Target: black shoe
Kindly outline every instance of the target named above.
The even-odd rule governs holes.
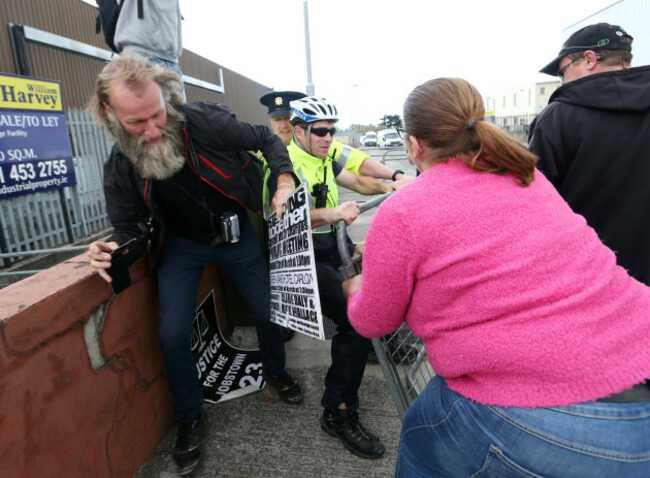
[[[283,330],[284,342],[288,342],[289,341],[294,337],[295,333],[295,331],[294,330],[287,327],[284,327]]]
[[[203,410],[200,415],[190,423],[179,422],[178,429],[177,442],[173,454],[173,458],[177,466],[177,471],[178,475],[183,476],[190,474],[195,469],[199,462],[205,430],[205,424],[206,418]]]
[[[358,456],[364,458],[373,459],[380,458],[384,452],[384,446],[377,437],[365,429],[359,420],[358,411],[344,409],[333,412],[325,409],[320,420],[321,428],[332,436],[338,437],[349,451]]]
[[[278,394],[282,400],[290,404],[299,404],[304,398],[302,390],[298,382],[288,373],[279,377],[264,376]]]
[[[379,362],[378,356],[377,355],[374,349],[371,349],[367,357],[367,363],[378,364]]]

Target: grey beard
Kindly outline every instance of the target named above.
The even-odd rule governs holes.
[[[185,162],[185,157],[183,153],[181,129],[181,121],[168,115],[166,127],[161,132],[161,137],[159,142],[152,144],[148,144],[148,139],[143,137],[135,138],[128,134],[118,121],[111,121],[109,128],[124,154],[128,156],[138,174],[142,177],[160,181],[169,179],[182,169]]]

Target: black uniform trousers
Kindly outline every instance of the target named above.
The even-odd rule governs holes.
[[[317,276],[322,314],[333,320],[337,327],[331,346],[331,357],[332,361],[325,379],[325,391],[320,403],[327,409],[336,410],[341,403],[345,403],[348,409],[357,410],[359,406],[359,400],[358,393],[365,369],[368,354],[371,348],[371,341],[357,333],[350,324],[347,313],[347,301],[343,295],[342,286],[343,277],[338,270],[341,261],[336,243],[336,237],[334,233],[326,234],[313,233]],[[354,246],[348,237],[349,246],[352,252]]]

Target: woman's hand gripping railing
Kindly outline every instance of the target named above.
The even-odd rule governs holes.
[[[361,262],[362,257],[359,253],[351,258],[347,243],[346,220],[340,220],[337,225],[337,244],[342,264],[339,269],[342,275],[344,280],[351,278],[360,273],[360,269],[356,266]],[[373,198],[362,203],[359,207],[361,213],[378,206],[395,191],[390,192]]]

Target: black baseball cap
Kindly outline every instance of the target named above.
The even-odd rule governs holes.
[[[540,70],[540,72],[554,76],[558,73],[560,61],[565,56],[572,53],[583,52],[589,50],[597,51],[600,50],[620,50],[631,51],[631,44],[625,43],[621,43],[621,39],[628,37],[632,42],[632,36],[619,26],[606,23],[597,23],[583,28],[573,33],[566,41],[563,45],[557,57],[546,66]]]
[[[290,102],[308,96],[305,94],[300,92],[290,91],[281,91],[279,92],[271,92],[266,94],[260,98],[260,103],[268,107],[268,117],[290,116],[291,112]]]

